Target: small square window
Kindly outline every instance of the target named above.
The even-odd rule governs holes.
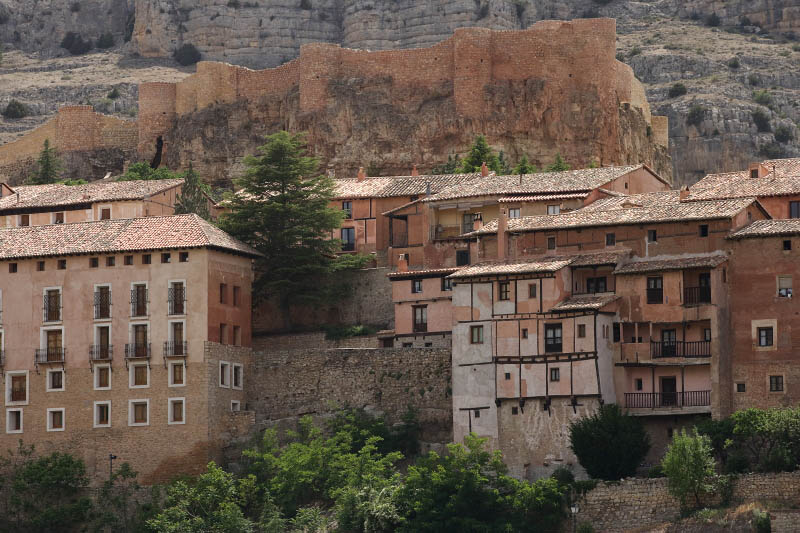
[[[19,226],[24,227],[30,226],[30,215],[26,214],[24,215],[20,215],[20,221]]]
[[[513,406],[511,410],[513,416],[514,415],[518,415],[519,410],[518,407],[514,406]]]
[[[523,328],[521,333],[523,339],[527,339],[528,337],[528,330],[527,328]]]
[[[179,262],[186,263],[184,262],[188,262],[189,258],[189,252],[179,252]]]
[[[64,384],[64,370],[47,370],[47,383],[46,392],[65,391]]]
[[[550,215],[556,215],[560,214],[560,206],[558,205],[548,205],[547,208],[547,214]]]
[[[129,400],[129,426],[142,426],[149,425],[149,400],[146,399],[142,400]]]
[[[443,277],[441,281],[441,290],[444,292],[453,290],[452,280],[446,277]]]
[[[161,256],[161,263],[167,264],[171,262],[171,254],[169,253],[162,253]]]
[[[792,244],[791,240],[783,240],[783,249],[784,251],[788,251],[792,249]]]
[[[108,256],[110,257],[106,257],[106,267],[114,267],[115,265],[115,256]]]
[[[151,254],[143,254],[142,257],[142,264],[148,265],[151,264],[152,258],[151,259]]]
[[[225,388],[230,388],[230,363],[224,361],[220,361],[219,366],[219,386]]]
[[[65,220],[65,213],[63,212],[55,212],[54,215],[53,220],[54,224],[64,224]]]
[[[185,398],[171,398],[168,400],[169,410],[169,417],[168,424],[185,424]]]
[[[23,433],[23,410],[18,408],[19,409],[7,409],[6,414],[6,433]]]
[[[411,348],[413,347],[413,343],[408,342],[404,342],[403,344],[402,342],[402,347],[405,348]]]
[[[234,412],[239,412],[241,409],[241,402],[236,400],[232,400],[231,403],[231,411]]]
[[[550,381],[552,382],[556,382],[560,381],[560,368],[551,368],[550,371]]]
[[[431,342],[425,342],[424,345],[424,347],[429,348],[433,347],[433,343]]]
[[[711,329],[709,328],[704,328],[704,341],[706,342],[710,342],[711,340]]]
[[[507,372],[504,374],[505,380],[510,380],[511,378],[511,374],[508,372]]]
[[[708,225],[707,224],[703,224],[699,226],[699,236],[702,237],[708,237],[709,231]]]
[[[110,206],[105,208],[101,208],[101,214],[100,219],[103,220],[107,220],[111,219],[111,210]]]
[[[37,271],[41,271],[40,272],[45,270],[45,261],[37,261]]]
[[[134,261],[134,259],[133,255],[125,255],[124,258],[124,264],[125,266],[129,266],[133,265]]]
[[[94,390],[107,390],[111,389],[111,370],[110,365],[95,365],[93,370],[94,380]]]
[[[474,410],[474,418],[480,418],[481,414],[481,413],[479,409],[475,409],[477,410]]]
[[[784,380],[782,375],[775,376],[769,376],[770,388],[770,392],[780,392],[784,391]]]
[[[17,273],[18,269],[18,264],[16,263],[9,263],[9,273]]]
[[[99,266],[99,258],[95,257],[90,257],[89,260],[89,267],[92,268],[98,268]]]
[[[521,215],[520,208],[510,208],[508,217],[511,219],[517,219],[521,217]]]
[[[746,392],[746,384],[742,382],[738,383],[736,383],[736,392],[738,393],[742,393]]]
[[[534,282],[529,285],[529,298],[536,298],[537,296],[537,286]]]
[[[648,242],[657,242],[657,230],[648,230]]]
[[[59,270],[63,270],[67,268],[67,261],[64,259],[59,259],[57,263],[57,267]]]
[[[616,242],[615,233],[607,233],[606,236],[606,246],[615,246]]]
[[[64,431],[65,427],[65,422],[64,418],[65,410],[64,408],[47,408],[47,431],[50,432],[60,431]]]
[[[548,237],[547,238],[547,248],[548,250],[552,250],[556,249],[556,237],[552,236]]]
[[[642,391],[643,389],[643,379],[641,378],[636,378],[635,381],[635,390],[638,391]]]
[[[586,326],[583,324],[579,324],[577,328],[577,337],[580,338],[585,338],[586,336]]]
[[[110,427],[111,425],[110,411],[111,407],[111,401],[98,401],[94,403],[94,420],[93,427],[97,428],[102,427]]]
[[[470,344],[483,344],[484,340],[483,333],[483,325],[477,326],[470,326]]]
[[[414,293],[421,293],[423,292],[422,285],[422,280],[412,280],[411,285],[412,283],[412,288],[411,292]]]

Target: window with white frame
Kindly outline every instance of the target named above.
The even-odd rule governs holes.
[[[168,398],[168,424],[172,425],[175,424],[185,424],[185,398],[181,397],[182,398]]]
[[[547,208],[547,214],[550,215],[556,215],[560,214],[560,205],[548,205]]]
[[[150,370],[148,363],[134,363],[129,366],[129,388],[145,388],[149,387]]]
[[[232,388],[241,390],[243,387],[243,364],[232,363]]]
[[[65,427],[65,408],[47,408],[47,431],[49,432],[64,431]]]
[[[144,426],[149,425],[149,399],[138,399],[136,400],[129,400],[128,425],[131,426]]]
[[[520,208],[509,208],[509,211],[508,218],[513,219],[517,219],[521,217],[521,215]]]
[[[23,409],[19,408],[6,409],[6,433],[23,433]]]
[[[5,382],[6,388],[5,401],[6,405],[27,405],[29,397],[28,394],[29,389],[28,384],[28,371],[9,371],[5,373]]]
[[[63,369],[48,369],[47,372],[46,391],[50,392],[65,391],[65,373]]]
[[[231,403],[231,411],[234,412],[239,412],[241,409],[241,402],[236,400],[232,400]]]
[[[186,385],[186,369],[184,361],[174,361],[169,363],[169,373],[168,382],[170,387],[181,387]]]
[[[111,368],[110,364],[98,364],[93,366],[94,386],[94,390],[111,390]]]
[[[94,401],[94,412],[93,427],[96,428],[111,427],[111,403],[110,399],[105,401]]]
[[[230,388],[230,370],[231,366],[229,362],[221,361],[219,363],[219,387]]]

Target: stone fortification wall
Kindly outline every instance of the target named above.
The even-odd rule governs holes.
[[[678,501],[668,494],[666,478],[656,479],[630,479],[614,484],[601,483],[593,490],[587,493],[579,505],[578,523],[586,522],[591,523],[596,531],[624,531],[650,527],[677,520],[680,516],[680,507]],[[788,473],[743,475],[734,480],[732,501],[737,503],[759,501],[796,502],[800,492],[800,471]],[[707,503],[711,504],[718,503],[717,496]]]
[[[389,421],[398,421],[410,406],[416,407],[423,431],[422,441],[444,443],[452,441],[452,402],[450,392],[451,363],[449,349],[306,349],[256,351],[254,368],[248,386],[248,408],[257,414],[257,427],[265,427],[278,420],[293,419],[306,414],[325,416],[344,406],[364,408],[385,413]]]
[[[273,351],[313,349],[362,348],[378,348],[380,343],[378,337],[373,335],[353,337],[335,340],[327,340],[325,332],[314,332],[278,335],[266,335],[253,337],[253,349],[257,351]]]

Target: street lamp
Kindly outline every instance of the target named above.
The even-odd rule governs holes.
[[[571,514],[572,516],[573,532],[575,532],[577,527],[577,515],[579,511],[579,507],[578,507],[577,503],[573,503],[570,508]]]
[[[110,466],[109,477],[109,481],[111,481],[113,473],[113,461],[118,458],[117,457],[117,456],[111,453],[109,453],[109,460]]]

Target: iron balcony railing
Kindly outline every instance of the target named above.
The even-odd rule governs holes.
[[[684,305],[698,305],[711,303],[711,288],[706,286],[704,287],[688,287],[684,288]]]
[[[626,408],[668,408],[699,407],[710,406],[711,403],[710,390],[704,390],[702,391],[668,392],[661,392],[655,393],[651,392],[625,393],[625,404]]]
[[[677,357],[696,358],[711,357],[711,341],[651,341],[651,348],[650,352],[652,358]]]
[[[164,356],[168,357],[171,356],[184,356],[188,355],[188,344],[186,341],[180,342],[169,341],[164,343]]]
[[[65,360],[65,354],[66,350],[63,348],[44,348],[44,349],[35,349],[35,363],[63,363]]]
[[[94,294],[94,319],[104,319],[111,318],[111,292],[97,291]]]
[[[125,359],[149,359],[151,356],[151,347],[150,343],[130,343],[125,345]]]
[[[186,301],[185,288],[181,287],[168,288],[168,315],[182,315],[186,314]]]
[[[147,316],[148,298],[148,293],[147,289],[133,289],[131,292],[131,316],[136,317]]]
[[[26,389],[18,387],[16,388],[12,388],[11,393],[11,401],[14,402],[25,401],[27,398]]]
[[[663,303],[663,289],[648,288],[646,291],[647,297],[647,304],[658,304]]]
[[[93,361],[105,361],[113,359],[113,345],[92,345],[89,351],[90,359]]]
[[[61,320],[61,300],[60,293],[55,293],[53,294],[46,294],[43,298],[43,320],[46,322],[56,322]]]

